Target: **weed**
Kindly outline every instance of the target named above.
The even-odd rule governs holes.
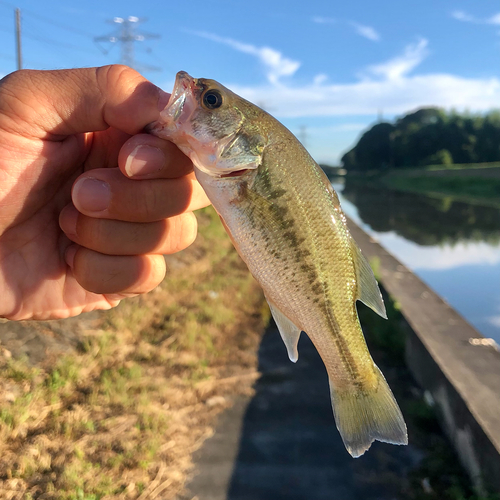
[[[219,408],[206,407],[203,402],[207,396],[223,391],[246,391],[250,383],[216,386],[217,379],[256,367],[256,348],[269,314],[262,293],[235,252],[213,209],[205,209],[199,215],[200,234],[194,245],[184,252],[172,257],[168,279],[150,294],[125,301],[117,308],[101,314],[98,321],[78,339],[74,352],[48,358],[45,365],[32,368],[26,359],[5,361],[0,366],[0,384],[7,383],[12,386],[13,401],[0,407],[0,488],[13,478],[26,491],[25,497],[71,500],[93,500],[125,494],[127,498],[137,498],[157,476],[170,481],[169,489],[162,498],[173,499],[181,490],[192,452],[200,443]],[[57,322],[44,324],[48,330]]]
[[[358,305],[358,312],[361,324],[365,324],[369,325],[366,335],[368,344],[378,347],[388,354],[388,359],[390,363],[401,365],[405,364],[405,334],[402,325],[402,319],[397,305],[393,299],[384,293],[384,301],[388,320],[382,318],[366,307],[362,305]]]
[[[381,179],[383,185],[392,189],[410,192],[421,193],[443,199],[443,211],[446,211],[454,201],[465,201],[465,202],[490,205],[496,207],[500,206],[498,202],[500,195],[500,179],[490,178],[473,177],[473,170],[470,177],[436,176],[410,176],[393,174]]]

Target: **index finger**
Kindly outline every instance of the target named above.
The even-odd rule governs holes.
[[[10,120],[10,129],[20,126],[25,130],[26,124],[30,125],[34,137],[57,140],[62,136],[101,130],[113,127],[132,135],[138,133],[149,123],[157,119],[160,111],[167,104],[169,96],[128,66],[112,65],[103,67],[48,71],[22,70],[7,76],[1,82],[0,113]],[[23,117],[23,125],[16,125],[16,118]],[[40,109],[44,109],[44,113],[40,113]]]

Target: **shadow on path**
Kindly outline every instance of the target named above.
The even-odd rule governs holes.
[[[364,456],[354,460],[346,451],[335,425],[330,402],[327,376],[323,363],[307,336],[302,334],[299,346],[299,361],[295,365],[288,360],[285,347],[275,326],[271,324],[264,336],[259,351],[259,370],[262,374],[255,387],[256,393],[250,401],[241,399],[220,418],[215,434],[195,455],[195,476],[188,486],[190,497],[202,500],[392,500],[401,497],[406,487],[408,471],[418,462],[421,455],[410,447],[393,446],[376,442]]]

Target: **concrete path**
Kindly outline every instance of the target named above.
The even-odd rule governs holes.
[[[187,498],[201,500],[391,500],[404,497],[407,473],[418,461],[420,454],[411,448],[375,443],[363,457],[354,459],[346,452],[335,425],[330,402],[327,376],[322,362],[310,340],[303,333],[299,346],[299,360],[296,365],[289,361],[277,329],[272,325],[265,334],[259,352],[259,366],[262,376],[256,383],[256,395],[249,400],[241,398],[221,416],[215,434],[195,455],[195,467]]]

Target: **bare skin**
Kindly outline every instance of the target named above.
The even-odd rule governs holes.
[[[197,228],[193,211],[210,203],[192,174],[192,163],[172,143],[141,133],[146,124],[156,120],[169,97],[132,69],[122,66],[107,67],[54,71],[22,71],[11,74],[0,81],[0,316],[11,320],[63,318],[98,309],[108,309],[118,304],[121,299],[150,291],[162,281],[166,272],[163,256],[185,248],[194,241]]]

